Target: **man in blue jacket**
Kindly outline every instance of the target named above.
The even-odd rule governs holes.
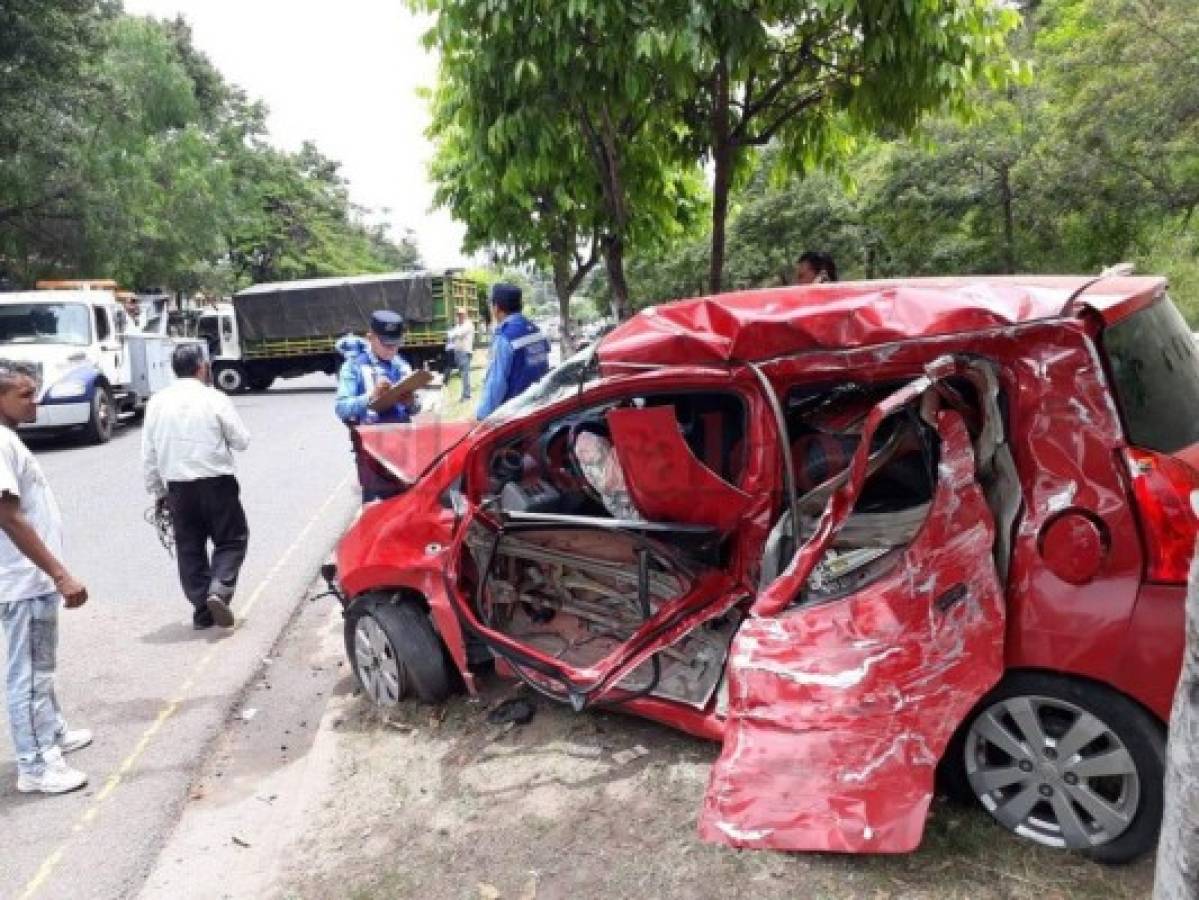
[[[491,354],[480,401],[477,410],[477,419],[484,419],[503,403],[520,394],[548,372],[550,345],[539,329],[522,315],[522,291],[517,285],[498,283],[492,287],[490,300],[494,320],[497,324],[492,340]]]
[[[417,409],[415,397],[411,394],[389,409],[379,412],[370,409],[369,404],[384,391],[411,374],[413,368],[397,353],[405,332],[403,317],[391,310],[379,310],[372,313],[365,348],[356,352],[344,339],[338,342],[338,349],[347,356],[340,370],[335,409],[337,416],[351,428],[351,436],[364,503],[385,497],[395,492],[389,479],[380,474],[360,450],[358,436],[353,427],[360,424],[393,423],[406,423]]]

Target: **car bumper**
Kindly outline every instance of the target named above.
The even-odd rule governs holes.
[[[38,405],[36,420],[31,423],[25,423],[20,426],[20,430],[31,430],[61,428],[86,424],[89,419],[91,410],[90,405],[87,401]]]

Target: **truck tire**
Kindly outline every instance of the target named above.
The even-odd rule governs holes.
[[[98,384],[93,391],[89,420],[84,426],[83,435],[85,442],[91,444],[102,444],[108,442],[112,436],[117,414],[111,393],[108,388]]]
[[[235,394],[246,390],[248,382],[245,371],[242,366],[235,364],[218,364],[214,371],[214,381],[217,387],[227,394]]]
[[[269,373],[254,373],[249,376],[249,389],[256,392],[260,392],[268,390],[272,385],[277,377],[273,374]]]

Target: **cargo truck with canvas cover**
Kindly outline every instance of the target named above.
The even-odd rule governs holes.
[[[478,283],[457,273],[404,272],[257,284],[233,295],[232,303],[218,304],[200,314],[197,333],[208,342],[217,386],[231,393],[247,389],[266,390],[278,377],[295,377],[315,372],[336,373],[342,361],[333,344],[346,333],[363,333],[372,310],[390,309],[402,314],[408,327],[402,352],[415,367],[442,361],[447,334],[457,308],[465,308],[469,317],[478,324],[486,319],[485,294]]]

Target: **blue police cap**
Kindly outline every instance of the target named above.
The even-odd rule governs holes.
[[[370,330],[385,346],[398,346],[402,341],[405,330],[405,324],[402,316],[394,311],[385,309],[372,312],[370,320]]]

